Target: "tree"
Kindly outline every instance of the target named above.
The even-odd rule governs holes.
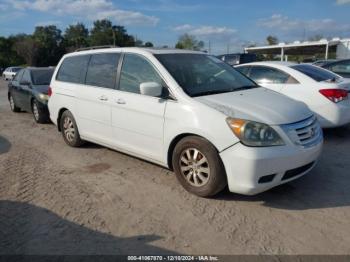
[[[102,20],[98,20],[94,22],[94,26],[90,34],[90,42],[92,46],[107,45],[117,45],[122,47],[127,46],[135,46],[135,41],[134,37],[128,34],[126,30],[123,26],[112,25],[112,21],[105,19]]]
[[[65,30],[64,39],[64,44],[66,48],[67,49],[71,49],[68,51],[72,51],[76,49],[88,46],[88,42],[89,32],[85,25],[81,23],[77,23],[76,25],[69,25],[69,27]]]
[[[143,45],[146,47],[154,47],[153,43],[151,42],[147,42]]]
[[[138,47],[142,47],[143,45],[143,41],[138,39],[138,40],[135,41],[135,46]]]
[[[178,41],[175,47],[179,49],[199,50],[201,50],[204,46],[204,42],[202,41],[197,40],[195,36],[187,34],[184,34],[180,36]]]
[[[124,26],[113,26],[113,31],[114,29],[115,35],[116,45],[123,47],[132,46],[137,46],[137,43],[135,42],[140,41],[138,44],[140,44],[140,42],[142,46],[143,41],[141,40],[135,40],[135,38],[127,33],[127,31]]]
[[[103,20],[98,20],[93,22],[94,26],[91,31],[90,34],[90,42],[92,46],[109,45],[113,45],[114,39],[113,40],[114,37],[112,25],[111,21],[105,19]]]
[[[13,47],[15,42],[17,41],[17,36],[11,36],[7,38],[4,37],[0,37],[0,68],[5,68],[9,66],[18,65],[24,64],[25,62],[23,58],[17,54]]]
[[[269,46],[270,45],[277,45],[279,41],[277,37],[270,35],[266,38],[266,40]]]
[[[61,31],[54,25],[50,25],[48,26],[40,26],[36,27],[33,34],[33,38],[39,45],[37,65],[40,66],[49,66],[56,65],[61,57],[64,53],[64,49],[62,44],[62,40]]]
[[[32,36],[26,36],[22,39],[21,39],[14,43],[14,48],[19,56],[21,56],[25,61],[28,66],[31,66],[36,65],[37,59],[38,58],[39,44],[34,40]]]

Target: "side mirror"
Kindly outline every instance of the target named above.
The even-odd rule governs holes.
[[[140,92],[143,96],[144,95],[155,97],[159,97],[162,95],[163,87],[159,83],[153,82],[145,82],[140,84]]]

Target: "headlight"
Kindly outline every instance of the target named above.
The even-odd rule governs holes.
[[[279,135],[273,128],[268,125],[252,121],[245,120],[239,119],[227,118],[227,122],[229,126],[233,132],[241,141],[244,145],[258,147],[276,146],[280,146],[285,144],[281,137]]]
[[[49,100],[49,96],[45,94],[41,94],[43,93],[39,94],[39,98],[42,100],[46,100],[44,101]]]

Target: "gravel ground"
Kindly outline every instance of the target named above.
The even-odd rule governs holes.
[[[0,254],[199,254],[350,254],[350,126],[326,131],[324,151],[317,167],[305,177],[256,196],[242,196],[225,191],[213,199],[203,199],[189,194],[182,189],[172,172],[160,167],[97,145],[89,144],[79,149],[69,148],[52,124],[39,125],[34,123],[31,113],[10,113],[7,97],[7,84],[0,79]]]

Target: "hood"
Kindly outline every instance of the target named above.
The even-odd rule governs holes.
[[[48,94],[49,85],[33,85],[33,90],[34,88],[37,92],[45,94]]]
[[[196,100],[213,108],[231,117],[255,121],[271,125],[277,125],[293,123],[303,120],[311,116],[313,114],[304,103],[292,99],[273,91],[263,88],[255,88],[247,90],[199,97],[195,97]]]

